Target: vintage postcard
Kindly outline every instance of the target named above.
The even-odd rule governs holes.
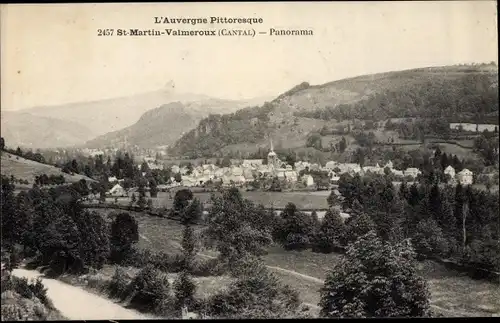
[[[282,2],[89,3],[71,4],[0,4],[1,80],[1,319],[8,320],[231,319],[429,317],[491,317],[500,315],[500,258],[497,1],[380,1]]]

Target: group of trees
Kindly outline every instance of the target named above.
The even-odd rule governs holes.
[[[52,175],[48,176],[45,174],[41,174],[43,175],[39,175],[35,176],[35,184],[40,185],[60,185],[65,183],[65,179],[63,175]]]
[[[7,148],[5,140],[2,136],[0,142],[0,151],[4,151],[16,156],[22,157],[29,160],[35,161],[41,163],[46,163],[46,161],[43,155],[39,152],[38,151],[34,153],[33,151],[29,150],[23,152],[21,148],[17,147],[14,151],[14,149]]]
[[[464,187],[459,184],[455,187],[441,185],[436,182],[423,182],[418,185],[414,183],[410,188],[403,182],[398,190],[390,182],[380,178],[363,178],[356,176],[342,175],[339,184],[339,190],[343,197],[342,206],[353,214],[365,213],[373,220],[379,236],[385,240],[396,241],[406,238],[411,238],[416,250],[422,255],[440,258],[452,258],[464,264],[470,265],[496,271],[500,269],[500,253],[497,242],[500,237],[500,233],[498,209],[498,195],[475,189],[470,186]]]
[[[117,215],[110,226],[100,213],[87,211],[80,204],[81,197],[85,194],[86,183],[81,182],[66,186],[59,186],[48,189],[40,189],[37,185],[26,192],[21,192],[14,196],[14,185],[10,183],[10,178],[2,176],[1,202],[2,212],[2,247],[8,250],[14,250],[14,246],[19,245],[23,247],[23,256],[35,256],[41,265],[49,265],[54,276],[66,272],[82,273],[90,267],[100,269],[104,263],[111,261],[119,261],[131,252],[133,244],[138,241],[137,222],[126,213]]]
[[[323,221],[319,221],[316,214],[308,215],[299,211],[293,204],[289,204],[279,217],[272,211],[267,211],[242,198],[237,190],[231,189],[219,197],[214,197],[213,201],[215,208],[211,210],[207,220],[206,237],[212,240],[222,259],[229,259],[234,271],[239,272],[237,281],[224,296],[215,296],[209,304],[213,315],[225,311],[224,317],[253,318],[274,317],[297,317],[298,294],[287,287],[280,284],[258,258],[265,253],[265,248],[272,240],[283,244],[286,249],[303,249],[312,245],[320,252],[329,252],[339,249],[344,249],[345,243],[350,243],[344,260],[332,269],[322,290],[320,304],[322,317],[364,317],[429,316],[429,292],[425,281],[416,274],[415,256],[409,244],[401,244],[384,241],[376,235],[377,226],[371,218],[361,210],[345,225],[336,211],[329,211]],[[241,259],[248,259],[256,256],[257,261],[246,262],[241,266]],[[333,204],[340,201],[330,197],[329,202]],[[277,299],[273,302],[268,298],[272,295]]]
[[[208,157],[222,157],[222,155],[218,156],[214,156],[214,152],[218,151],[225,146],[241,142],[256,143],[264,139],[268,131],[269,114],[273,108],[269,104],[262,107],[246,108],[231,114],[221,115],[211,115],[200,122],[197,128],[190,131],[179,139],[171,150],[172,153],[193,158]]]
[[[475,152],[479,153],[483,157],[486,166],[498,165],[499,155],[499,140],[498,133],[491,133],[485,130],[482,134],[474,139],[473,147]]]
[[[61,186],[47,190],[42,190],[36,186],[27,192],[21,192],[15,196],[14,187],[6,177],[2,177],[2,243],[2,247],[11,248],[16,244],[22,245],[27,255],[38,255],[41,263],[45,265],[50,265],[55,274],[61,273],[65,271],[81,272],[87,266],[99,268],[104,262],[109,251],[109,237],[104,219],[96,213],[84,211],[79,204],[80,193],[79,185]]]

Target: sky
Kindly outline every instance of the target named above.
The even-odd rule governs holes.
[[[438,66],[465,63],[498,61],[496,1],[419,1],[390,2],[199,3],[139,4],[1,4],[1,109],[16,110],[41,105],[53,105],[126,96],[172,87],[177,91],[203,94],[226,99],[247,99],[265,96],[276,96],[304,81],[317,84],[359,75],[429,66]],[[284,28],[313,30],[314,36],[280,36],[258,35],[254,37],[97,37],[97,29],[166,28],[194,30],[209,28],[209,25],[154,25],[154,16],[177,18],[221,16],[230,17],[257,17],[263,19],[263,24],[251,25],[216,25],[215,28],[254,28],[256,32]]]

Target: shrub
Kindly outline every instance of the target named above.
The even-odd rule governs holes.
[[[165,274],[159,270],[148,264],[132,281],[129,286],[129,291],[132,295],[130,302],[130,304],[137,308],[154,312],[161,310],[170,299],[170,284]]]
[[[273,273],[269,272],[265,266],[260,262],[253,259],[242,259],[238,265],[237,273],[232,273],[238,276],[238,280],[232,284],[227,290],[215,295],[208,300],[207,311],[210,316],[218,318],[276,318],[297,317],[300,301],[297,293],[286,286],[282,285]]]
[[[200,260],[196,259],[192,262],[191,267],[188,271],[194,276],[202,277],[215,276],[219,276],[224,274],[226,270],[225,266],[221,263],[219,259],[215,258],[205,260]]]
[[[109,297],[123,299],[126,297],[127,287],[131,282],[131,278],[122,267],[117,267],[108,287],[108,291]]]
[[[196,286],[189,274],[183,270],[177,278],[174,283],[175,295],[175,308],[180,311],[185,305],[189,309],[191,309],[195,302],[194,296],[196,291]]]
[[[309,236],[298,233],[289,233],[287,236],[284,246],[285,250],[303,250],[308,248],[310,244]]]

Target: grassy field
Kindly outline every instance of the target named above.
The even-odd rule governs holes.
[[[500,287],[492,283],[477,281],[459,273],[451,271],[443,266],[430,261],[419,262],[419,271],[428,281],[431,292],[433,309],[446,316],[490,316],[494,313],[500,313]],[[335,254],[321,254],[308,251],[299,252],[293,251],[286,251],[277,246],[273,246],[264,258],[267,265],[281,268],[295,273],[277,269],[272,269],[284,283],[288,284],[300,293],[301,300],[305,303],[315,305],[319,300],[319,289],[323,284],[317,279],[324,280],[329,270],[339,261],[341,255]],[[169,219],[152,217],[135,213],[139,226],[140,238],[139,247],[165,251],[180,251],[179,243],[182,235],[182,226],[177,222]],[[204,249],[201,253],[208,255],[215,254]],[[199,225],[195,230],[202,230]],[[302,277],[296,273],[307,276]]]
[[[300,209],[324,209],[328,208],[327,200],[326,199],[330,193],[329,191],[303,192],[269,192],[251,191],[253,192],[242,191],[242,196],[258,204],[263,204],[265,207],[284,208],[287,203],[293,203]],[[161,207],[172,208],[174,193],[170,194],[166,192],[159,192],[157,197],[152,199],[154,207]],[[212,193],[206,192],[193,193],[194,197],[199,199],[203,203],[208,202]],[[130,199],[128,198],[118,198],[118,203],[125,205],[129,205]],[[106,202],[114,202],[114,198],[108,198]]]
[[[20,179],[27,180],[30,184],[34,183],[35,176],[45,174],[49,176],[52,175],[63,175],[66,181],[70,183],[77,182],[81,179],[84,179],[88,181],[94,181],[86,176],[78,175],[79,174],[73,175],[67,174],[63,172],[58,168],[48,165],[40,163],[10,154],[6,152],[2,152],[1,159],[1,174],[8,176],[14,175],[15,179]]]

